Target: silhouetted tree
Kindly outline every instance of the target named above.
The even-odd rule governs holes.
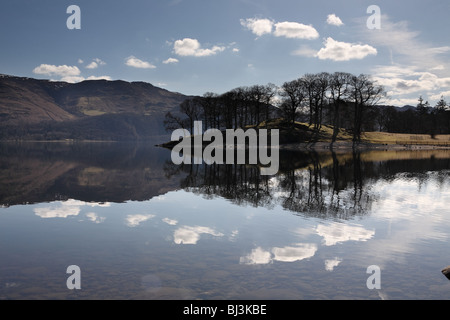
[[[282,98],[282,103],[280,107],[287,120],[291,122],[292,125],[294,125],[296,118],[297,113],[302,104],[306,97],[306,93],[304,89],[304,85],[300,79],[296,79],[298,80],[293,80],[282,84],[280,94]]]
[[[350,80],[352,76],[351,74],[342,72],[336,72],[329,76],[329,94],[330,100],[332,107],[333,120],[332,121],[333,128],[332,145],[336,141],[340,126],[341,126],[340,119],[340,114],[342,106],[346,106],[349,93]]]
[[[352,76],[350,82],[350,86],[349,99],[354,111],[353,120],[353,141],[354,145],[360,142],[361,138],[363,119],[363,117],[368,108],[376,104],[386,95],[383,87],[378,85],[366,75],[362,74],[358,76]]]

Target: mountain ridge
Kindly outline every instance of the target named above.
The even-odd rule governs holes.
[[[180,103],[190,97],[177,92],[172,92],[141,81],[129,82],[122,80],[87,80],[77,83],[69,83],[65,82],[14,76],[0,74],[0,122],[3,128],[0,132],[2,140],[33,139],[41,140],[56,139],[103,139],[112,140],[143,139],[166,134],[163,124],[164,115],[169,111],[176,111]],[[105,134],[97,135],[83,133],[87,129],[92,129],[97,132],[95,124],[102,125]],[[119,121],[122,128],[128,127],[122,138],[115,132]],[[104,119],[113,119],[116,127],[108,126]],[[147,124],[149,128],[143,131],[137,129],[143,127]]]

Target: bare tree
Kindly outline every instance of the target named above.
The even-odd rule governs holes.
[[[186,115],[188,120],[190,131],[193,135],[194,129],[194,121],[196,121],[200,119],[201,113],[201,109],[197,99],[185,99],[180,105],[180,112]]]
[[[166,113],[165,118],[163,122],[165,127],[167,131],[172,131],[178,129],[178,128],[187,129],[188,126],[187,119],[183,119],[178,116],[173,114],[170,111]]]
[[[340,72],[336,72],[329,76],[329,96],[332,107],[333,117],[332,123],[333,125],[333,132],[331,146],[332,147],[337,138],[341,124],[340,123],[340,117],[341,107],[346,104],[349,92],[349,85],[352,75],[348,73]]]
[[[361,141],[361,137],[363,120],[363,116],[369,107],[376,104],[386,95],[383,87],[377,84],[366,75],[362,74],[358,76],[352,76],[350,82],[349,100],[354,109],[353,128],[353,142],[354,146]]]
[[[299,79],[293,80],[282,84],[280,94],[282,98],[282,103],[280,107],[282,111],[290,122],[294,125],[296,117],[298,110],[301,106],[306,97],[306,93],[302,81]]]

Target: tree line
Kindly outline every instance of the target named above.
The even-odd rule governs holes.
[[[316,74],[308,73],[297,79],[285,82],[279,88],[273,84],[246,86],[236,88],[222,94],[207,92],[203,96],[190,98],[181,103],[178,112],[170,112],[166,114],[164,124],[167,130],[173,130],[177,128],[183,128],[193,132],[194,121],[203,121],[204,129],[215,128],[219,129],[236,128],[243,128],[249,125],[263,124],[271,119],[284,118],[293,128],[296,121],[307,122],[314,131],[318,132],[323,125],[332,125],[334,129],[332,142],[336,141],[339,129],[346,129],[352,133],[354,143],[359,142],[364,131],[385,131],[401,133],[425,133],[430,134],[449,133],[450,123],[450,113],[443,97],[436,107],[431,107],[422,101],[414,108],[405,112],[396,107],[380,106],[387,96],[385,89],[368,75],[363,74],[359,75],[343,72],[321,72]]]
[[[435,106],[431,106],[428,102],[423,102],[421,95],[418,99],[418,104],[414,107],[410,107],[405,110],[402,110],[392,106],[384,106],[377,109],[375,113],[375,117],[377,124],[376,130],[380,131],[396,133],[425,134],[429,134],[433,137],[438,134],[450,134],[450,109],[447,103],[443,97],[437,102]]]

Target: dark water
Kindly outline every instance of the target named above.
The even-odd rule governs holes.
[[[0,145],[0,299],[406,299],[450,299],[450,283],[440,271],[450,263],[449,239],[450,235],[450,151],[421,151],[348,153],[280,153],[280,172],[275,176],[261,176],[257,167],[242,165],[173,165],[168,150],[147,145],[90,143],[86,144],[37,143]],[[70,265],[79,265],[81,289],[68,290],[66,281],[71,274],[65,272]],[[379,277],[371,282],[379,284],[379,288],[368,287],[368,266],[377,266]]]

